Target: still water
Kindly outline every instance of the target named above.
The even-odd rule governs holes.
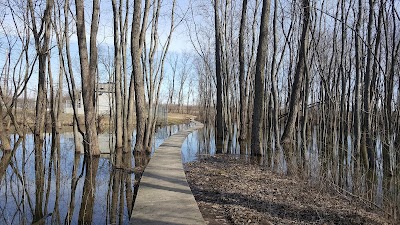
[[[399,221],[400,197],[400,176],[397,171],[392,175],[384,173],[382,153],[383,145],[379,135],[375,140],[376,170],[371,173],[363,171],[356,173],[354,168],[353,145],[351,136],[347,136],[347,142],[341,146],[337,145],[331,149],[332,153],[328,154],[318,137],[316,127],[307,142],[307,149],[305,153],[305,159],[302,177],[308,180],[311,184],[329,188],[345,195],[356,198],[372,208],[384,211],[387,216]],[[267,155],[260,159],[255,160],[250,157],[249,143],[237,141],[235,132],[232,137],[226,137],[222,143],[222,153],[234,155],[243,160],[259,163],[279,173],[284,173],[286,170],[286,163],[284,159],[282,151],[275,152],[275,147],[273,137],[268,143],[267,139],[264,144],[265,149],[271,149],[263,154]],[[212,155],[216,154],[217,150],[214,134],[214,129],[206,127],[194,132],[187,137],[182,146],[182,161],[185,163],[197,160]],[[345,154],[343,161],[339,160],[339,148],[345,148]],[[390,152],[394,151],[393,146],[391,146]]]
[[[38,205],[42,205],[41,217],[36,224],[76,224],[81,221],[93,224],[129,224],[129,220],[133,206],[135,189],[138,185],[136,174],[144,168],[139,157],[134,158],[131,154],[125,154],[124,159],[127,164],[127,168],[114,169],[109,147],[113,137],[105,133],[99,136],[101,150],[104,154],[96,160],[86,160],[74,151],[74,141],[70,133],[59,135],[60,149],[59,154],[51,152],[51,136],[47,135],[45,140],[44,161],[44,184],[43,191],[38,194],[36,182],[33,139],[33,135],[27,135],[24,141],[13,155],[5,172],[0,178],[0,224],[32,224],[33,219],[37,212]],[[390,216],[397,217],[400,204],[400,181],[397,175],[389,176],[383,175],[382,160],[382,145],[378,137],[376,144],[377,166],[376,171],[371,178],[364,173],[356,177],[352,162],[352,139],[348,137],[347,148],[347,155],[343,162],[343,172],[338,172],[338,166],[332,159],[338,158],[338,148],[334,148],[332,156],[326,160],[326,152],[322,150],[314,131],[307,144],[306,161],[304,170],[307,171],[305,178],[316,185],[328,185],[347,195],[356,195],[372,207],[378,208],[387,212]],[[207,156],[216,154],[217,150],[213,129],[206,127],[192,133],[187,137],[182,146],[182,159],[183,163],[194,161]],[[219,146],[224,154],[232,154],[244,160],[249,160],[249,143],[236,141],[235,134],[232,138],[227,137]],[[272,151],[271,155],[256,161],[278,172],[285,172],[285,163],[281,152]],[[170,126],[158,128],[154,138],[153,151],[169,136],[186,127],[184,126]],[[274,148],[273,138],[269,145],[267,140],[264,147]],[[338,183],[338,176],[342,176],[342,182]],[[0,157],[4,158],[3,152]]]
[[[75,154],[73,135],[66,133],[59,136],[60,148],[59,154],[52,154],[51,147],[51,135],[46,135],[43,154],[44,160],[44,187],[42,193],[37,193],[35,170],[33,135],[27,135],[24,141],[14,153],[4,174],[0,179],[0,224],[32,224],[38,205],[42,204],[41,218],[35,224],[77,224],[84,216],[86,221],[95,224],[108,224],[112,223],[129,224],[130,213],[133,206],[132,195],[135,185],[135,170],[119,170],[114,168],[111,158],[109,145],[110,135],[106,134],[99,135],[99,139],[102,153],[107,153],[95,160],[87,160],[86,164],[92,164],[94,183],[87,182],[91,178],[87,166],[84,166],[84,155]],[[169,136],[188,126],[186,125],[174,125],[157,129],[153,145],[153,151]],[[90,210],[82,210],[82,199],[89,197],[92,205],[87,206]],[[124,158],[130,162],[132,169],[135,165],[135,160],[131,154],[127,154]],[[80,212],[91,213],[90,218]],[[94,189],[91,193],[87,195],[89,189]],[[4,156],[1,151],[0,158]],[[40,204],[35,201],[40,200]]]

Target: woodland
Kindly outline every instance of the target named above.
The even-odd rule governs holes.
[[[73,112],[68,120],[73,132],[68,163],[73,165],[67,182],[72,191],[81,184],[93,188],[83,188],[78,223],[93,221],[93,206],[100,153],[99,138],[104,117],[98,113],[98,86],[102,81],[112,84],[107,129],[111,151],[110,170],[121,171],[110,177],[110,224],[123,217],[117,206],[126,202],[129,215],[133,207],[134,192],[131,186],[139,184],[130,180],[130,173],[141,174],[148,156],[154,151],[155,134],[160,124],[159,112],[164,109],[166,113],[178,112],[196,116],[196,120],[205,123],[208,143],[215,143],[215,153],[236,153],[258,158],[276,172],[293,178],[314,178],[335,186],[344,193],[352,193],[389,212],[395,218],[400,204],[400,3],[396,0],[0,0],[0,162],[1,194],[11,183],[27,194],[33,191],[32,198],[12,193],[12,196],[2,194],[15,205],[15,213],[10,217],[1,205],[4,224],[42,222],[52,215],[52,223],[74,223],[75,195],[68,198],[69,207],[65,215],[57,209],[57,203],[51,203],[54,188],[57,194],[54,198],[58,202],[62,157],[68,149],[63,147],[64,114],[65,102],[71,102]],[[33,160],[29,176],[28,161]],[[78,113],[78,107],[83,106],[83,114]],[[48,208],[56,205],[51,215]],[[240,146],[239,153],[232,146]]]

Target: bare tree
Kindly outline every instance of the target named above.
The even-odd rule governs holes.
[[[287,174],[297,176],[297,167],[295,159],[295,154],[293,144],[293,137],[297,115],[299,110],[300,102],[300,98],[301,88],[303,84],[303,79],[305,76],[307,64],[307,56],[309,29],[310,11],[309,0],[302,0],[303,20],[302,31],[298,55],[298,59],[296,67],[292,90],[290,95],[289,110],[288,118],[285,127],[284,132],[281,139],[281,143],[284,151],[285,157],[287,164]],[[304,106],[307,103],[303,103]]]
[[[169,62],[172,72],[172,76],[169,81],[169,88],[168,92],[167,109],[170,104],[173,104],[173,100],[175,89],[175,81],[177,73],[178,67],[178,63],[179,55],[171,55],[170,53],[170,60],[167,61]]]
[[[85,118],[85,127],[84,146],[85,154],[92,155],[100,155],[97,133],[97,121],[95,91],[96,87],[97,69],[98,58],[97,39],[100,5],[98,0],[93,0],[92,10],[92,17],[90,33],[90,55],[88,55],[86,37],[84,1],[75,0],[76,12],[76,23],[79,51],[81,76],[82,94]]]
[[[263,137],[262,126],[263,122],[264,100],[264,95],[265,73],[266,60],[268,45],[268,25],[270,9],[270,0],[263,0],[262,16],[261,21],[260,34],[258,47],[257,52],[256,68],[255,79],[255,85],[254,104],[252,120],[253,120],[252,128],[251,141],[251,154],[255,156],[262,156],[263,152]]]
[[[242,11],[240,27],[239,36],[239,57],[240,69],[239,73],[240,93],[240,128],[240,139],[244,140],[245,138],[246,140],[247,132],[247,121],[246,116],[247,118],[246,111],[247,106],[246,87],[246,78],[245,65],[244,48],[245,30],[246,26],[247,8],[247,0],[243,0],[242,7]]]
[[[355,27],[354,35],[355,41],[355,68],[356,72],[355,83],[355,100],[354,125],[355,145],[354,149],[355,163],[355,168],[356,174],[360,167],[360,158],[361,136],[361,98],[360,94],[361,84],[361,57],[362,51],[360,31],[361,28],[362,14],[363,9],[361,0],[358,0],[358,12],[357,19]]]
[[[116,158],[115,162],[117,167],[120,167],[122,162],[122,153],[124,145],[123,141],[124,135],[124,116],[123,109],[124,109],[123,88],[122,72],[123,72],[122,56],[122,52],[124,35],[126,28],[122,27],[127,24],[123,24],[123,0],[113,0],[112,3],[113,12],[114,42],[114,79],[115,115],[115,127],[116,141],[115,145],[116,151]]]
[[[128,128],[128,139],[132,136],[133,132],[133,124],[134,116],[133,114],[134,102],[136,107],[136,135],[135,152],[142,152],[144,149],[145,127],[146,123],[145,108],[145,102],[144,79],[143,71],[141,61],[141,57],[145,35],[145,32],[147,24],[147,20],[150,4],[150,0],[146,0],[144,10],[143,22],[141,22],[141,17],[142,11],[141,6],[142,0],[134,0],[134,7],[132,24],[131,39],[131,50],[132,66],[133,68],[129,91]]]
[[[39,64],[37,92],[35,121],[36,121],[34,132],[35,154],[35,168],[36,200],[35,211],[33,221],[35,222],[43,218],[43,209],[44,179],[43,155],[42,152],[44,137],[45,121],[47,105],[46,94],[47,96],[46,83],[47,67],[48,66],[49,47],[51,32],[51,18],[54,2],[53,0],[46,0],[46,7],[39,18],[41,22],[36,22],[37,14],[35,6],[31,0],[27,2],[30,13],[33,34],[35,42],[35,46]],[[38,29],[37,24],[41,24]]]
[[[222,138],[224,137],[223,120],[224,122],[223,115],[223,102],[222,77],[221,54],[221,33],[220,29],[219,8],[219,0],[214,0],[214,12],[215,34],[215,59],[216,65],[215,63],[216,69],[215,68],[216,76],[216,86],[217,94],[216,92],[217,97],[216,106],[217,111],[216,116],[216,129],[215,134],[216,132],[217,153],[222,153],[221,144]]]
[[[161,86],[163,82],[165,74],[164,66],[166,57],[167,55],[172,38],[173,31],[174,31],[177,25],[179,25],[182,20],[175,24],[175,16],[176,0],[173,0],[172,3],[169,32],[164,44],[160,43],[161,50],[160,53],[159,60],[155,60],[154,55],[157,48],[158,42],[158,28],[159,12],[161,5],[161,1],[158,2],[155,17],[153,18],[152,33],[153,38],[151,40],[150,46],[153,46],[149,52],[149,56],[148,61],[149,72],[146,77],[146,80],[148,84],[147,94],[149,98],[148,109],[148,118],[146,128],[145,146],[148,152],[150,152],[153,139],[155,131],[155,127],[158,120],[158,116],[157,113],[159,108],[160,98],[160,94]]]

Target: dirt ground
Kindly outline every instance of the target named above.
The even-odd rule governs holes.
[[[355,199],[349,198],[327,189],[323,190],[312,186],[307,182],[272,173],[269,169],[236,157],[224,155],[220,155],[202,159],[197,162],[185,164],[185,169],[188,182],[206,222],[211,225],[236,224],[397,224],[388,219],[384,212],[370,207]]]

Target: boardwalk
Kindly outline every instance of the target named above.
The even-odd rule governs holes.
[[[204,126],[200,123],[196,122],[195,126],[180,132],[170,137],[159,147],[147,166],[142,177],[132,216],[132,224],[136,224],[140,225],[147,224],[156,224],[171,225],[186,224],[195,225],[200,224],[204,225],[205,223],[195,200],[186,180],[181,159],[181,147],[183,142],[188,135],[195,130]]]

